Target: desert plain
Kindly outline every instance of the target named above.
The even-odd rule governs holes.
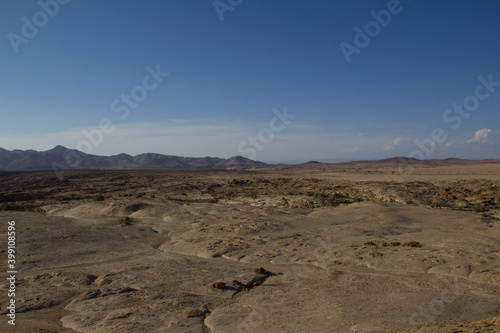
[[[310,163],[297,166],[275,166],[253,170],[153,171],[69,171],[59,174],[49,171],[0,173],[1,271],[0,332],[407,332],[500,332],[500,162],[447,160],[415,165],[396,159],[390,161],[337,164]],[[8,325],[7,222],[16,221],[16,326]]]

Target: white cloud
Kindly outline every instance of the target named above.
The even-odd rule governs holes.
[[[399,136],[398,138],[394,139],[391,143],[387,143],[382,146],[382,150],[388,152],[392,152],[395,148],[397,146],[401,144],[402,140]]]
[[[466,142],[469,143],[474,143],[491,145],[494,144],[500,144],[500,132],[498,131],[494,131],[491,129],[484,128],[476,131],[474,137]]]
[[[449,141],[445,143],[445,148],[448,148],[452,146],[457,142],[454,141]]]
[[[382,150],[389,152],[393,151],[394,150],[394,146],[391,144],[385,144],[382,148]]]

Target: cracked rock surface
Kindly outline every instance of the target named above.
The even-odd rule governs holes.
[[[392,183],[369,173],[362,176],[307,171],[303,176],[273,172],[241,173],[229,179],[212,177],[206,172],[76,172],[60,183],[45,180],[51,173],[17,174],[3,177],[7,193],[29,192],[36,198],[26,210],[0,210],[1,233],[5,235],[8,220],[16,220],[17,251],[16,322],[15,330],[3,319],[0,323],[0,332],[388,332],[498,332],[500,327],[500,221],[496,218],[500,179],[492,172],[456,180],[440,179],[427,168],[420,180]],[[5,317],[8,294],[0,293],[0,313]],[[2,290],[7,290],[6,273],[1,271]],[[105,201],[91,201],[94,194],[103,194]],[[0,249],[5,257],[6,248],[3,241]],[[129,216],[127,225],[119,221]]]

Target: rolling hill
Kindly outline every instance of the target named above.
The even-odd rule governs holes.
[[[46,151],[24,150],[16,150],[10,151],[0,148],[0,171],[24,171],[47,170],[82,169],[125,170],[191,170],[214,169],[248,169],[266,166],[266,163],[255,161],[239,156],[232,157],[228,159],[213,157],[186,157],[166,155],[151,153],[146,153],[135,156],[125,154],[121,154],[110,156],[101,156],[88,154],[61,146],[56,146],[55,148]]]

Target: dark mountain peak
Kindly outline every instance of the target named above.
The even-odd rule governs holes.
[[[223,163],[229,167],[250,167],[259,166],[261,167],[267,165],[266,163],[258,161],[254,161],[250,159],[240,156],[234,156],[230,158],[225,160],[224,160],[218,164]]]
[[[380,162],[396,162],[413,161],[418,161],[416,158],[412,157],[405,157],[399,156],[401,157],[396,157],[384,159],[379,161]]]
[[[244,162],[248,160],[247,158],[240,156],[234,156],[227,159],[229,161],[233,161]]]
[[[131,159],[134,157],[125,153],[121,153],[119,154],[110,156],[110,158],[117,159],[121,159],[119,158],[126,159]]]
[[[53,148],[47,151],[48,152],[59,153],[63,153],[68,151],[69,149],[61,145],[58,145]]]

